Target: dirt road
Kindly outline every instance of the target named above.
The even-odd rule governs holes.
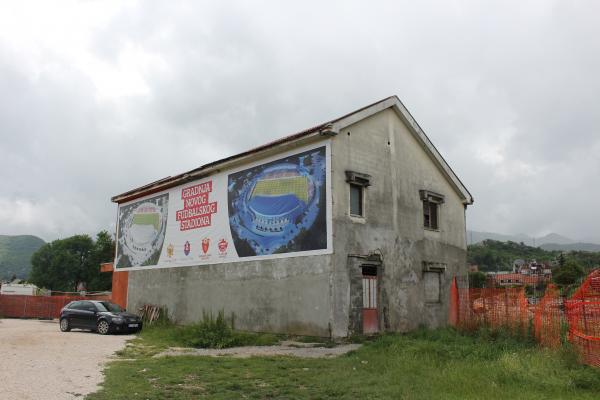
[[[96,391],[98,385],[103,379],[102,372],[103,364],[118,350],[124,347],[126,341],[132,338],[132,335],[112,335],[104,336],[84,331],[74,330],[68,333],[59,332],[58,321],[19,320],[15,319],[0,319],[0,400],[73,399],[82,398],[87,394]]]

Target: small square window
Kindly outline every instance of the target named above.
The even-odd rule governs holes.
[[[363,187],[355,184],[350,184],[350,214],[354,216],[363,216]]]

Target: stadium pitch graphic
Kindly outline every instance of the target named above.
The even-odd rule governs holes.
[[[119,233],[115,268],[124,268],[137,266],[154,265],[158,263],[164,241],[167,224],[169,193],[160,195],[133,203],[120,208],[118,223],[119,227]]]
[[[233,242],[239,257],[243,257],[323,249],[327,249],[326,214],[326,149],[325,146],[296,154],[271,162],[237,172],[228,176],[228,200],[229,222]]]

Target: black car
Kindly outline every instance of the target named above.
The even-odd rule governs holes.
[[[104,335],[113,332],[139,332],[142,328],[142,321],[140,317],[134,314],[125,312],[119,305],[106,301],[94,301],[83,300],[70,302],[62,309],[60,315],[60,328],[62,332],[69,332],[72,328],[89,329]]]

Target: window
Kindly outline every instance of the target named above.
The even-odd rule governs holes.
[[[424,280],[425,298],[425,302],[430,303],[440,303],[440,272],[424,272]]]
[[[69,309],[82,310],[83,310],[83,302],[81,301],[77,301],[70,303],[68,306]]]
[[[120,312],[124,311],[123,310],[119,305],[112,303],[104,301],[103,301],[101,302],[96,303],[96,305],[99,311],[107,312],[106,311],[117,313]]]
[[[346,175],[346,182],[349,183],[350,195],[350,215],[364,217],[364,189],[372,184],[370,175],[365,174],[352,171],[345,171]]]
[[[350,184],[350,214],[354,216],[363,216],[363,187],[358,185]]]
[[[425,228],[434,229],[438,229],[438,204],[436,203],[430,202],[426,200],[423,200],[423,204],[424,226]]]
[[[443,274],[447,269],[447,264],[435,261],[423,261],[423,271],[424,291],[425,303],[440,303],[441,299],[440,290]]]
[[[425,228],[435,230],[439,229],[439,211],[440,205],[444,203],[444,196],[430,191],[425,190],[421,190],[420,195],[423,205],[423,222]]]

